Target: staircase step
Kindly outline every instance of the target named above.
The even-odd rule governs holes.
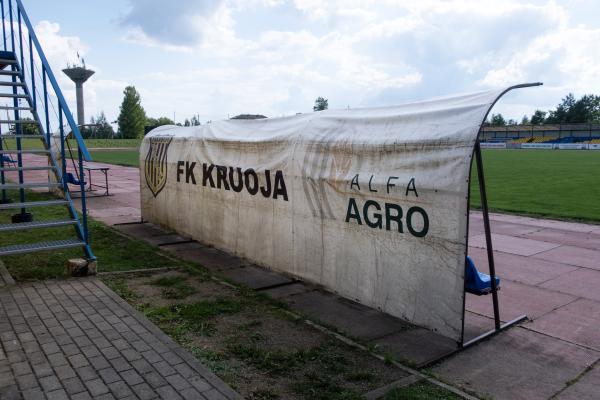
[[[4,224],[0,224],[0,232],[14,231],[21,230],[35,229],[50,228],[77,224],[77,220],[55,220],[51,221],[39,221],[19,223]]]
[[[11,135],[6,134],[1,136],[0,137],[5,140],[8,139],[18,139],[16,138],[25,139],[45,139],[45,136],[44,136],[40,134],[27,134],[17,135],[9,134]]]
[[[31,119],[22,119],[18,120],[0,120],[0,124],[15,124],[19,123],[24,124],[39,124],[39,122],[35,120]]]
[[[0,190],[4,189],[7,190],[21,189],[38,188],[42,188],[46,187],[49,188],[62,187],[62,184],[57,182],[34,182],[30,183],[26,183],[20,184],[14,183],[0,184]]]
[[[18,107],[4,106],[0,106],[0,110],[5,110],[12,111],[16,110],[23,111],[30,111],[34,110],[30,107]]]
[[[68,200],[48,200],[44,201],[27,202],[17,203],[12,203],[0,204],[0,210],[12,209],[29,208],[40,207],[59,206],[68,204]]]
[[[12,59],[0,59],[0,64],[15,64],[17,63],[16,60]]]
[[[2,149],[1,151],[0,149],[0,154],[19,154],[17,153],[26,154],[49,154],[49,150],[45,149],[27,149],[23,150],[11,149]]]
[[[64,240],[50,241],[36,243],[15,245],[0,247],[0,256],[22,254],[39,251],[55,250],[85,246],[84,242],[78,239],[68,239]]]
[[[0,86],[13,86],[24,87],[25,85],[24,83],[20,82],[11,82],[1,81],[0,84]]]
[[[56,168],[52,166],[35,166],[33,167],[0,167],[0,172],[8,172],[29,171],[45,171],[43,170],[50,171],[55,170]]]
[[[20,71],[8,71],[0,70],[0,75],[17,76],[21,74]]]
[[[28,98],[29,96],[25,94],[21,94],[5,93],[0,93],[0,98]]]

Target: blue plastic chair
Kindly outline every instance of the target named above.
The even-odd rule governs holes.
[[[74,174],[67,172],[66,175],[66,180],[68,184],[79,185],[83,184],[82,183],[82,182],[75,177]],[[83,182],[84,187],[87,184],[84,180]]]
[[[484,273],[479,272],[476,268],[473,261],[470,256],[467,256],[466,261],[466,292],[474,294],[480,296],[489,294],[492,290],[491,283],[491,279],[489,275]],[[499,289],[500,282],[500,278],[496,277],[496,288]]]
[[[11,157],[6,155],[2,155],[2,159],[3,163],[12,164],[12,165],[16,164],[16,161],[11,158]]]

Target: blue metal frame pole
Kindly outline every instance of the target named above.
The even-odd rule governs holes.
[[[85,185],[84,178],[85,178],[83,166],[83,156],[81,150],[78,145],[78,151],[79,173],[79,179],[81,196],[82,214],[82,220],[84,236],[84,240],[86,244],[89,244],[89,240],[87,218],[87,211],[86,198]]]
[[[12,4],[12,0],[9,0],[9,18],[10,22],[11,40],[11,48],[14,53],[15,51],[15,43],[14,34],[13,17]]]
[[[59,120],[60,142],[61,160],[63,189],[66,195],[68,188],[66,178],[66,164],[65,145],[64,128],[63,123],[63,119],[62,115],[63,113],[62,106],[59,104],[58,108]]]
[[[46,127],[46,134],[47,142],[49,146],[51,145],[50,138],[51,138],[50,127],[49,117],[48,100],[47,82],[46,73],[46,68],[42,64],[42,80],[43,88],[44,104],[44,108]]]
[[[0,4],[2,16],[2,21],[3,41],[3,47],[4,51],[7,51],[7,41],[6,34],[5,19],[5,15],[4,0],[0,0]]]
[[[31,73],[31,85],[32,107],[34,112],[37,112],[37,100],[35,80],[34,65],[33,53],[32,40],[31,35],[29,35],[29,58]]]
[[[23,48],[22,31],[21,16],[21,12],[20,8],[17,8],[17,15],[19,34],[19,46],[20,52],[21,70],[22,68],[21,74],[24,75],[24,59]]]
[[[6,191],[5,189],[2,189],[2,198],[1,203],[4,204],[8,202]],[[3,170],[1,170],[0,173],[0,184],[4,185],[6,183],[5,179],[5,175]],[[0,150],[4,149],[3,148],[3,141],[1,136],[2,132],[1,125],[0,123]],[[4,168],[4,162],[3,155],[1,155],[0,158],[0,168]]]

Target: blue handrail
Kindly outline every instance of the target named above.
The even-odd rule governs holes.
[[[65,99],[44,53],[28,16],[21,0],[15,0],[21,15],[23,21],[27,28],[32,41],[36,49],[41,62],[45,70],[52,87],[57,98],[60,106],[64,112],[65,116],[79,147],[79,149],[85,161],[91,161],[91,157],[85,144],[82,136]]]

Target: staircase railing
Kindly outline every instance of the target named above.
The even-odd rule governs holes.
[[[56,157],[52,149],[52,132],[60,134],[61,169],[57,170],[57,179],[62,185],[65,197],[69,202],[71,215],[78,220],[77,228],[79,237],[86,243],[86,252],[90,258],[94,258],[89,245],[85,183],[84,178],[83,161],[91,161],[91,157],[78,127],[66,101],[21,0],[0,0],[3,23],[2,25],[3,51],[13,52],[21,67],[21,74],[17,77],[29,91],[32,99],[32,112],[39,122],[38,128],[43,136],[53,162],[56,166]],[[82,218],[80,222],[74,207],[67,180],[65,144],[69,131],[77,143],[77,167],[80,185]],[[19,121],[19,110],[15,109],[15,119]],[[17,139],[17,147],[21,148],[20,139]],[[20,126],[16,126],[17,131],[22,130]],[[19,106],[15,98],[15,108]],[[23,176],[18,176],[21,181]]]

